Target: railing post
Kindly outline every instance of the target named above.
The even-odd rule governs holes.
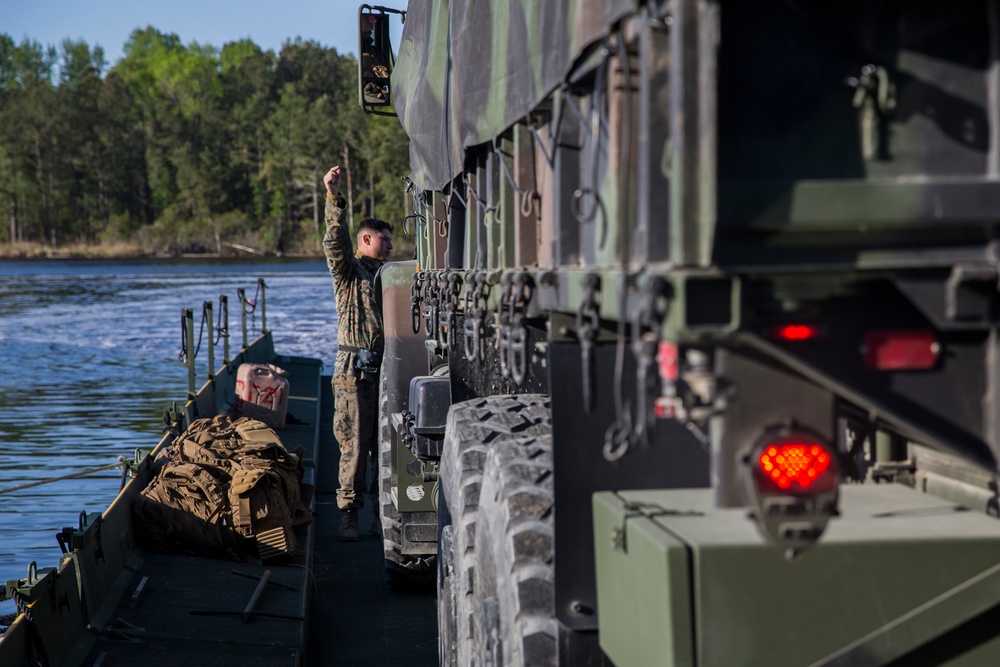
[[[261,334],[265,333],[267,330],[266,315],[266,300],[265,295],[267,286],[263,278],[259,278],[258,281],[259,291],[260,295],[259,300],[261,315]]]
[[[220,303],[221,335],[223,339],[223,347],[224,363],[228,365],[230,361],[229,336],[228,299],[226,295],[220,295]]]
[[[247,316],[246,309],[247,297],[243,288],[238,288],[237,292],[240,301],[242,334],[242,349],[246,350],[248,347]]]
[[[205,301],[203,305],[203,309],[208,337],[208,349],[207,353],[208,365],[207,379],[211,380],[215,378],[214,345],[214,333],[213,310],[213,305],[211,301]]]
[[[182,313],[184,333],[185,334],[187,353],[186,362],[188,373],[189,398],[193,398],[196,392],[195,361],[194,322],[194,318],[192,309],[184,309]]]

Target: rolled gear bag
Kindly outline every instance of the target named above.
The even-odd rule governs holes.
[[[178,552],[238,559],[245,550],[241,539],[233,529],[228,491],[229,475],[223,470],[194,463],[170,461],[165,464],[159,474],[135,500],[132,509],[134,526],[138,541],[147,548],[157,551]]]
[[[196,420],[168,446],[161,449],[156,455],[153,465],[154,474],[158,474],[164,465],[170,461],[180,462],[184,461],[227,468],[226,463],[245,442],[232,419],[224,413],[210,418],[200,418]]]
[[[305,450],[301,445],[293,451],[287,450],[274,430],[257,420],[246,418],[240,418],[233,422],[233,427],[242,444],[231,455],[240,461],[240,466],[244,468],[256,468],[264,466],[276,473],[280,479],[287,504],[292,513],[294,526],[302,525],[312,520],[312,515],[307,506],[308,501],[302,493],[311,498],[312,486],[302,485],[305,471],[301,460]]]
[[[269,560],[294,553],[296,546],[294,529],[313,520],[303,496],[301,451],[287,452],[275,431],[262,422],[244,417],[233,420],[226,414],[221,415],[196,420],[168,446],[159,452],[154,463],[155,477],[136,499],[132,509],[137,536],[145,547],[158,551],[176,551],[202,555]]]

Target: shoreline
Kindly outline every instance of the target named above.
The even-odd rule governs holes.
[[[187,253],[156,253],[144,252],[137,249],[126,249],[119,247],[91,246],[76,246],[53,248],[38,244],[18,244],[13,246],[6,244],[0,246],[0,261],[51,260],[120,260],[124,261],[145,260],[198,259],[256,259],[260,260],[283,259],[324,259],[323,252],[289,252],[283,253],[261,252],[244,252],[222,253],[209,252]]]
[[[0,243],[0,262],[10,261],[57,260],[96,260],[115,261],[203,259],[208,260],[249,260],[258,261],[281,260],[310,260],[325,261],[325,256],[322,250],[309,251],[297,250],[286,252],[260,251],[248,248],[244,252],[237,248],[235,252],[156,253],[144,251],[137,247],[123,244],[107,245],[70,245],[54,248],[43,244],[29,243]],[[414,250],[414,242],[404,237],[400,239],[389,261],[399,261],[412,258]]]

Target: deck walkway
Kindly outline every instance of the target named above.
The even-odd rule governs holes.
[[[307,665],[375,667],[422,667],[438,665],[436,604],[435,591],[395,591],[388,588],[384,572],[381,539],[367,533],[373,509],[367,503],[360,516],[361,539],[356,543],[342,543],[335,539],[341,515],[336,507],[337,470],[339,452],[331,434],[324,442],[318,473],[319,483],[316,494],[317,511],[314,568],[318,590],[313,602]],[[322,423],[332,425],[332,395],[328,378],[323,378],[326,395]]]
[[[371,507],[362,510],[362,539],[357,543],[342,543],[335,540],[340,517],[335,500],[339,452],[331,432],[333,401],[328,377],[320,377],[320,366],[286,361],[293,390],[288,412],[305,423],[289,425],[279,433],[288,450],[305,445],[306,482],[315,483],[315,521],[298,536],[304,553],[282,564],[256,565],[200,557],[133,551],[125,566],[134,573],[130,592],[145,578],[141,599],[128,593],[111,616],[113,620],[98,638],[82,665],[138,665],[143,667],[212,665],[217,667],[346,665],[428,666],[437,664],[436,612],[434,591],[396,592],[387,588],[382,564],[381,539],[367,533]],[[264,571],[271,570],[271,584],[263,588],[253,617],[245,621],[239,614],[248,604]],[[229,611],[231,615],[201,615],[207,611]],[[304,392],[296,387],[319,387]]]

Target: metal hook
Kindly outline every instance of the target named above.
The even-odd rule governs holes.
[[[602,453],[605,459],[610,462],[619,461],[627,452],[631,445],[632,420],[631,415],[631,403],[626,400],[624,412],[619,420],[609,426],[605,434],[605,442]]]
[[[526,190],[521,194],[520,203],[520,212],[523,217],[529,217],[535,214],[536,210],[536,201],[540,201],[540,195],[534,190]]]

